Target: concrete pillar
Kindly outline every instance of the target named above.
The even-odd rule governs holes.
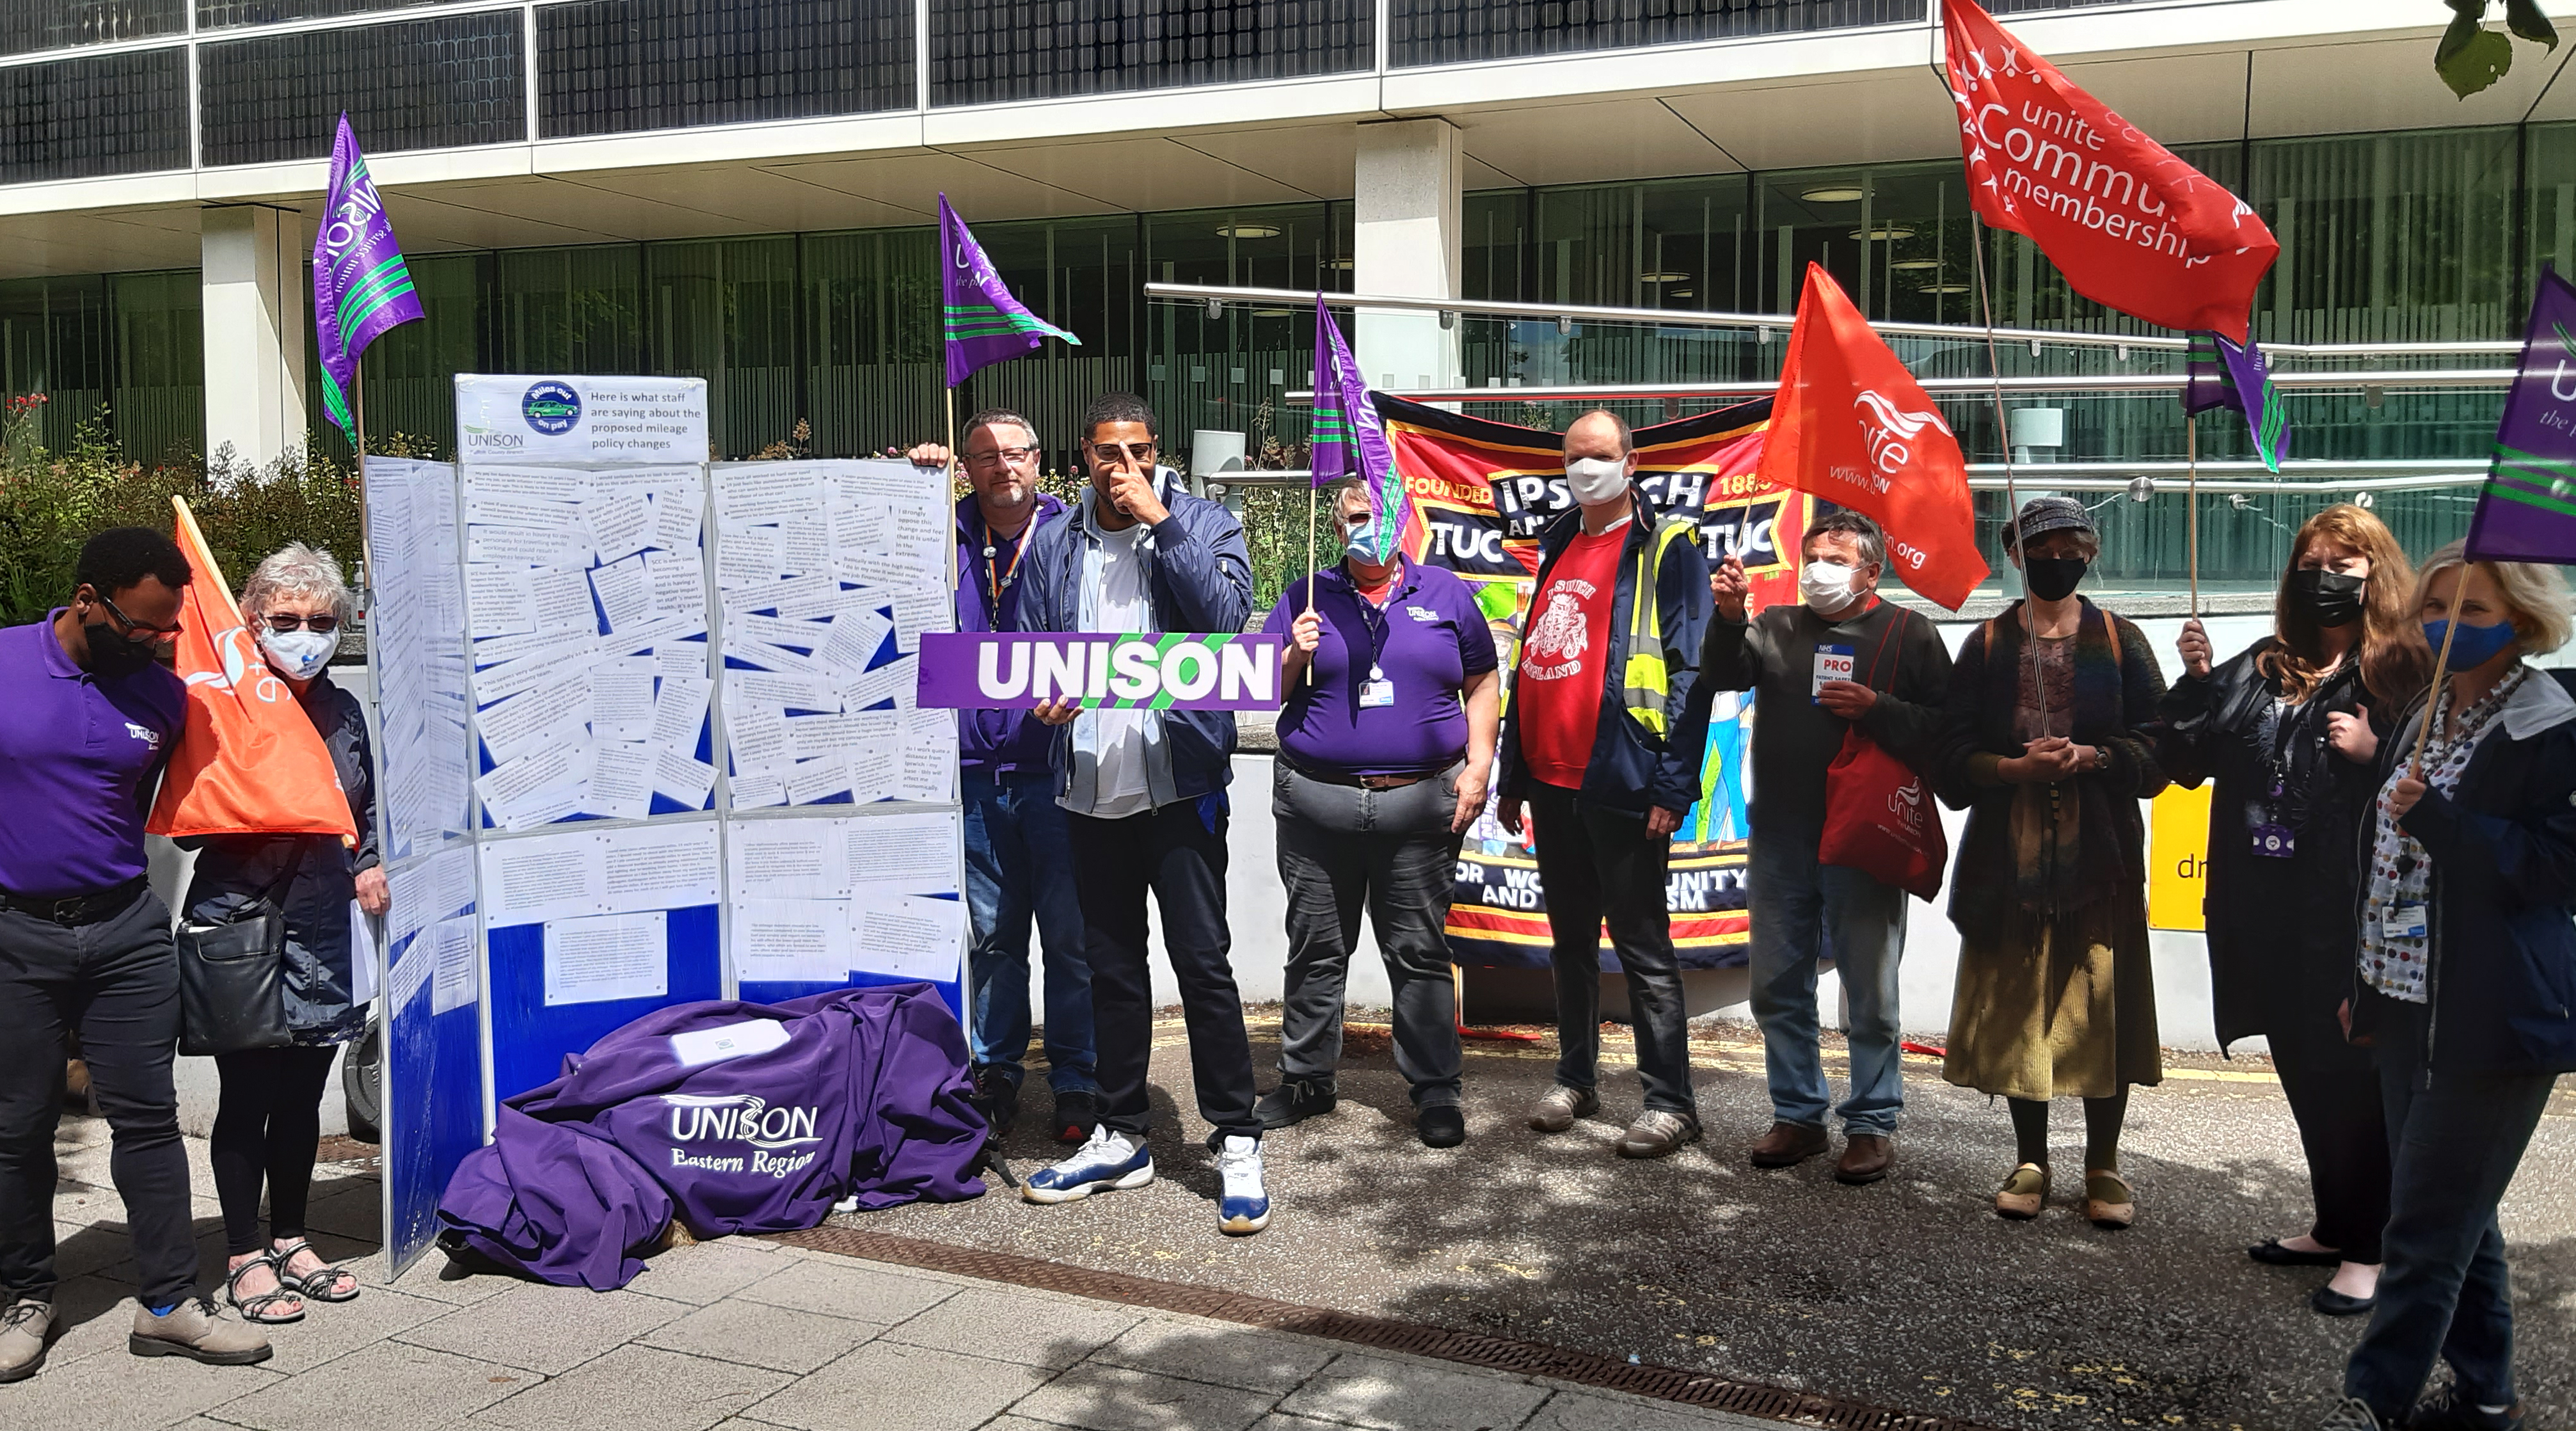
[[[235,205],[201,209],[201,269],[206,448],[210,461],[230,446],[235,464],[264,465],[302,450],[307,436],[306,367],[309,352],[305,261],[308,236],[300,213],[261,205]]]
[[[1354,290],[1359,293],[1428,298],[1456,298],[1461,294],[1464,160],[1460,129],[1441,118],[1361,123],[1355,170]],[[1436,314],[1359,310],[1354,354],[1372,386],[1403,388],[1454,381],[1459,375],[1457,330],[1441,328]]]

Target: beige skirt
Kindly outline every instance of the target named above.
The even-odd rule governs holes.
[[[1949,1083],[1996,1095],[2037,1101],[2062,1096],[2111,1097],[2131,1084],[2158,1084],[2162,1072],[2149,937],[2142,908],[2108,901],[2049,920],[2016,914],[1998,942],[1962,939],[1944,1074]]]

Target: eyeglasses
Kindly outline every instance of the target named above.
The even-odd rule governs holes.
[[[101,593],[96,598],[124,627],[128,636],[138,631],[162,638],[174,638],[184,633],[184,624],[176,623],[166,626],[159,626],[140,621],[124,612],[110,599]]]
[[[1104,464],[1117,464],[1123,459],[1139,462],[1150,462],[1157,452],[1157,442],[1149,441],[1141,444],[1127,444],[1105,443],[1092,445],[1087,449],[1092,457]]]
[[[281,613],[267,615],[265,621],[271,631],[280,635],[301,630],[309,630],[317,634],[331,634],[339,627],[339,618],[329,614],[303,616]]]
[[[977,464],[1008,463],[1023,461],[1035,457],[1041,450],[1035,446],[1003,447],[987,451],[970,452],[965,455],[968,462]]]

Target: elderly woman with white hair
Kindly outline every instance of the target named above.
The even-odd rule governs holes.
[[[284,1002],[293,1044],[217,1056],[221,1093],[209,1149],[228,1241],[227,1299],[253,1322],[299,1321],[308,1302],[346,1302],[359,1294],[355,1275],[327,1263],[306,1241],[305,1217],[318,1137],[320,1103],[338,1048],[363,1032],[366,1011],[353,998],[352,900],[370,915],[382,915],[391,902],[376,843],[370,745],[361,704],[325,673],[354,604],[332,556],[301,544],[290,544],[260,563],[243,590],[241,607],[271,669],[289,685],[327,748],[361,837],[354,851],[330,835],[224,836],[201,841],[186,905],[190,921],[211,924],[238,920],[246,906],[266,901],[284,914]],[[268,1238],[259,1235],[263,1183],[269,1203]]]
[[[2513,1318],[2498,1208],[2561,1073],[2576,1069],[2576,699],[2556,674],[2527,665],[2571,638],[2571,593],[2556,567],[2468,560],[2456,542],[2424,564],[2415,594],[2429,645],[2448,649],[2448,677],[2409,709],[2379,753],[2383,783],[2369,824],[2357,975],[2345,1018],[2352,1039],[2373,1049],[2390,1137],[2393,1184],[2373,1318],[2347,1362],[2344,1400],[2323,1423],[2340,1431],[2515,1431],[2523,1422],[2512,1370]],[[2437,1360],[2449,1361],[2453,1378],[2427,1401],[2417,1402]]]

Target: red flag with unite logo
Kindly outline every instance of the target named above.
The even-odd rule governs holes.
[[[2278,254],[2279,243],[2252,208],[2137,129],[2002,29],[1972,0],[1944,0],[1945,70],[1959,113],[1971,201],[1987,225],[2028,235],[2085,297],[2144,321],[2182,330],[2214,331],[2243,346],[2255,288]]]

